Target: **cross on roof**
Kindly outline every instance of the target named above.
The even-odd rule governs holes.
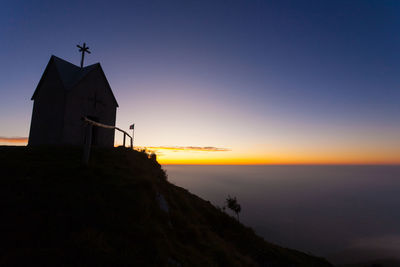
[[[95,93],[93,98],[89,98],[89,101],[92,102],[93,102],[95,111],[97,109],[97,105],[100,104],[104,106],[104,103],[102,101],[98,100],[97,95],[96,93]]]
[[[77,45],[78,49],[79,47],[79,52],[83,53],[82,54],[81,61],[81,68],[83,68],[84,56],[85,52],[90,54],[91,53],[88,49],[90,48],[88,47],[86,47],[86,43],[83,43],[83,46]]]

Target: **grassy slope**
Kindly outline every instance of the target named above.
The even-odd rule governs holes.
[[[324,260],[293,250],[284,248],[268,243],[254,234],[253,230],[242,225],[207,202],[183,189],[167,182],[164,172],[156,161],[148,158],[145,153],[123,149],[94,150],[88,167],[80,166],[81,150],[74,148],[52,148],[0,147],[0,158],[2,174],[0,181],[0,202],[2,215],[0,222],[0,265],[7,264],[75,265],[95,265],[187,266],[332,266]],[[156,194],[163,194],[169,206],[169,213],[161,210]]]
[[[400,266],[400,260],[396,259],[377,259],[379,260],[374,260],[366,262],[354,264],[350,264],[338,265],[338,267],[396,267]]]

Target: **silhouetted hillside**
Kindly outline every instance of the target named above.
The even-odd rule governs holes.
[[[121,148],[113,149],[98,149],[93,151],[89,167],[81,166],[81,151],[77,148],[50,148],[0,147],[1,177],[0,193],[2,214],[0,222],[1,235],[0,242],[0,265],[19,265],[24,264],[54,266],[66,265],[83,266],[91,265],[118,266],[134,265],[143,266],[332,266],[325,260],[296,251],[271,244],[254,234],[253,230],[244,226],[206,201],[168,182],[165,173],[159,164],[145,153]]]
[[[400,260],[396,259],[377,259],[379,260],[374,260],[366,262],[354,264],[350,264],[338,265],[338,267],[399,267],[400,265]]]

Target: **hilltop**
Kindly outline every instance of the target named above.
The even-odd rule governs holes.
[[[2,216],[0,223],[1,234],[0,245],[0,265],[20,265],[24,264],[48,266],[72,265],[77,266],[97,265],[104,266],[263,266],[331,266],[327,261],[295,250],[280,247],[265,241],[254,233],[252,229],[240,224],[237,220],[215,207],[211,203],[196,196],[184,189],[168,182],[166,173],[154,158],[145,153],[122,148],[108,149],[94,149],[88,166],[81,166],[81,149],[64,147],[54,148],[7,147],[3,146],[0,150],[0,166],[2,171],[0,189]]]

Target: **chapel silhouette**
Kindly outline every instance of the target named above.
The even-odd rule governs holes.
[[[52,55],[48,63],[31,99],[34,101],[28,145],[32,146],[39,145],[83,145],[85,142],[85,131],[86,123],[82,121],[82,117],[86,117],[92,120],[105,124],[115,126],[116,116],[116,111],[118,104],[101,66],[99,63],[83,67],[84,52],[88,52],[88,47],[81,48],[82,54],[81,67],[77,66],[58,57]],[[92,133],[92,146],[114,147],[114,131],[98,127],[94,127]]]

